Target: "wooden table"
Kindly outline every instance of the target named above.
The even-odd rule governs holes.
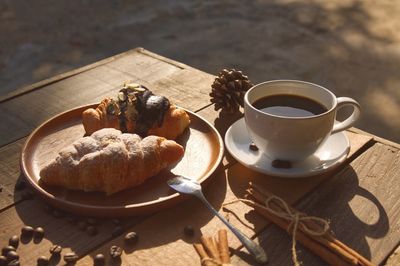
[[[0,180],[2,187],[0,195],[0,242],[4,247],[11,235],[19,235],[22,225],[40,226],[45,229],[45,238],[41,242],[33,241],[21,245],[18,249],[22,265],[35,265],[36,258],[42,255],[49,256],[49,248],[53,243],[64,247],[63,253],[73,249],[80,257],[77,265],[92,265],[94,255],[101,252],[107,254],[111,245],[123,245],[124,234],[111,236],[115,225],[111,219],[101,220],[98,226],[99,232],[93,237],[80,230],[78,225],[70,222],[67,216],[58,218],[46,212],[45,203],[37,197],[30,199],[27,195],[28,188],[22,189],[17,184],[18,180],[23,179],[19,166],[20,152],[26,138],[41,122],[65,110],[101,100],[104,96],[113,95],[125,80],[133,80],[151,88],[155,93],[164,95],[178,105],[195,112],[216,126],[222,136],[228,128],[238,117],[221,118],[210,103],[209,92],[214,76],[142,49],[138,48],[20,89],[0,99]],[[221,207],[223,203],[243,196],[250,180],[257,182],[306,213],[329,219],[336,237],[377,264],[384,263],[400,242],[400,145],[352,128],[346,132],[351,142],[351,152],[345,163],[341,167],[323,175],[300,179],[282,179],[266,176],[250,170],[238,163],[226,152],[221,167],[214,173],[204,193],[212,204],[236,226],[260,243],[268,253],[271,265],[291,265],[291,240],[287,233],[272,225],[243,203],[232,204],[225,209]],[[200,231],[204,234],[213,235],[224,226],[218,219],[212,216],[198,200],[193,198],[171,208],[146,216],[120,219],[125,231],[135,231],[141,236],[138,244],[133,249],[126,249],[122,257],[122,265],[199,265],[199,259],[191,244],[199,241]],[[251,264],[237,239],[229,232],[230,246],[237,251],[232,259],[234,265]],[[299,259],[306,265],[322,265],[323,261],[298,244]],[[192,238],[185,237],[182,230],[187,225],[192,225],[196,230],[196,235]]]

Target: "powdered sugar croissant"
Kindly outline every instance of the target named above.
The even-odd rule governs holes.
[[[174,139],[181,134],[188,126],[190,122],[188,114],[182,109],[170,103],[168,99],[162,96],[155,95],[148,89],[136,83],[126,83],[119,92],[117,99],[108,97],[104,99],[96,109],[91,108],[84,111],[82,115],[82,119],[85,130],[88,135],[100,129],[110,127],[121,130],[123,132],[136,133],[142,136],[153,135],[161,136],[170,139]]]
[[[103,191],[108,195],[142,184],[145,180],[157,174],[163,169],[170,166],[178,161],[182,158],[184,152],[183,147],[172,140],[168,140],[162,137],[154,136],[149,136],[142,139],[137,134],[122,133],[118,130],[110,128],[106,128],[98,131],[87,137],[83,137],[61,151],[58,156],[41,170],[40,175],[41,177],[40,182],[47,185],[60,186],[70,189],[88,191]]]

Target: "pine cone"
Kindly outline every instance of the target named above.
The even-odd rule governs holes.
[[[212,92],[209,94],[211,97],[210,101],[215,104],[214,108],[216,111],[220,109],[228,113],[234,113],[239,110],[239,106],[244,107],[244,95],[247,90],[253,86],[250,80],[240,71],[233,69],[228,70],[224,68],[219,74],[212,85]]]

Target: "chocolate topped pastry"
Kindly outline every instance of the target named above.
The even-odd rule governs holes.
[[[183,132],[185,128],[189,125],[190,121],[188,114],[182,109],[170,103],[166,97],[153,94],[152,92],[142,85],[134,83],[125,83],[116,98],[106,97],[95,110],[91,108],[84,111],[82,115],[84,128],[87,134],[91,134],[99,129],[109,127],[121,130],[122,132],[139,134],[143,137],[151,134],[161,136],[170,139],[174,139]]]

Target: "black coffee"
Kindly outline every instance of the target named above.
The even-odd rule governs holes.
[[[292,117],[306,117],[321,114],[327,111],[326,107],[320,103],[312,99],[303,96],[280,94],[282,95],[273,95],[264,97],[257,100],[252,105],[263,112],[274,115]]]

